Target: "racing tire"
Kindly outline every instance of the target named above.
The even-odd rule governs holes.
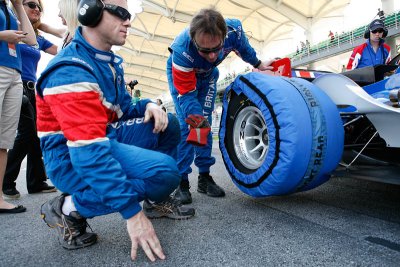
[[[288,194],[313,188],[328,180],[332,171],[337,167],[342,155],[344,134],[342,123],[336,106],[324,92],[311,83],[302,79],[269,76],[264,74],[252,72],[239,77],[225,90],[219,137],[219,143],[224,164],[234,183],[242,192],[254,197],[261,197]]]

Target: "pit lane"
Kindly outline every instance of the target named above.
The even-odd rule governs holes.
[[[227,196],[221,199],[210,198],[196,192],[197,184],[197,173],[190,175],[194,204],[197,209],[196,218],[185,221],[176,221],[164,219],[154,220],[153,223],[168,259],[151,265],[146,259],[143,250],[139,252],[137,261],[134,265],[129,259],[130,243],[125,223],[119,214],[113,214],[88,220],[91,226],[100,236],[99,243],[89,248],[73,251],[66,251],[57,244],[55,232],[42,222],[39,213],[40,204],[59,193],[27,195],[25,183],[25,160],[16,186],[23,197],[12,203],[25,205],[28,209],[26,213],[11,215],[0,215],[0,266],[60,266],[156,266],[275,266],[279,265],[304,266],[397,266],[400,261],[400,186],[340,176],[335,176],[325,184],[313,190],[286,196],[255,199],[240,192],[231,181],[222,161],[218,148],[214,147],[213,152],[218,161],[212,170],[212,174],[217,182],[226,190]]]

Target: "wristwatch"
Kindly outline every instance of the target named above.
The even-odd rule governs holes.
[[[261,60],[257,60],[259,61],[254,65],[253,66],[254,68],[258,68],[262,62]]]

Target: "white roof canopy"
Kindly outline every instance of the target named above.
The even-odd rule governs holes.
[[[136,88],[141,90],[142,97],[155,98],[163,93],[168,92],[168,87],[166,73],[166,61],[169,55],[168,47],[174,39],[184,28],[188,26],[193,15],[201,9],[213,6],[226,17],[240,19],[251,44],[258,53],[271,41],[286,38],[291,38],[293,28],[297,25],[307,30],[320,19],[330,16],[339,15],[351,0],[167,0],[143,0],[143,12],[136,15],[132,22],[126,44],[117,53],[124,58],[126,63],[125,68],[126,80],[137,79],[139,83]]]

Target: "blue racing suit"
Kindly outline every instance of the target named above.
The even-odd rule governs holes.
[[[189,114],[197,114],[205,116],[211,125],[212,121],[211,116],[214,106],[217,91],[216,84],[219,76],[219,72],[217,66],[233,51],[246,62],[254,66],[259,62],[255,50],[251,47],[243,30],[241,22],[235,19],[225,19],[227,27],[227,35],[224,41],[224,45],[215,62],[210,63],[199,54],[196,47],[190,38],[189,29],[187,28],[176,37],[170,47],[171,54],[167,62],[167,74],[170,92],[174,102],[178,119],[180,124],[181,134],[181,141],[178,147],[178,166],[182,179],[188,179],[188,175],[192,170],[190,166],[194,159],[195,164],[199,169],[199,173],[208,173],[211,167],[215,162],[215,158],[211,156],[212,144],[212,133],[208,134],[207,145],[203,147],[195,147],[185,142],[190,131],[185,121]]]
[[[180,178],[176,164],[176,147],[180,140],[177,118],[170,115],[168,128],[162,134],[153,134],[154,123],[143,123],[143,117],[149,100],[142,100],[133,106],[130,96],[125,88],[121,58],[111,52],[99,51],[86,42],[79,27],[73,41],[51,61],[39,79],[37,85],[37,125],[47,173],[54,185],[60,190],[72,195],[75,206],[81,215],[88,218],[118,211],[126,220],[141,211],[140,201],[147,199],[158,201],[164,200],[179,184]]]
[[[382,39],[378,48],[376,52],[374,50],[371,44],[369,38],[365,43],[358,46],[354,48],[347,65],[347,70],[351,70],[368,66],[374,66],[380,64],[387,64],[391,61],[390,50],[390,46],[384,43],[384,40]]]

